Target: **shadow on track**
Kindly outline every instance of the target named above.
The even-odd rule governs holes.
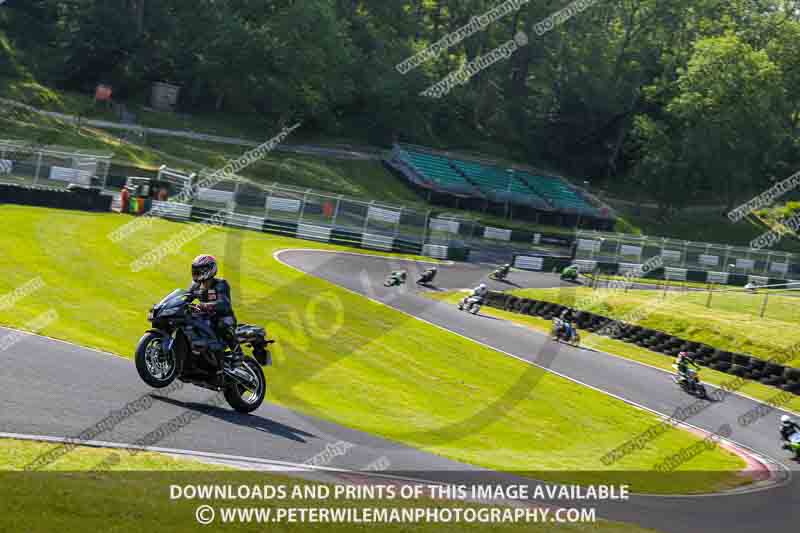
[[[258,430],[297,442],[307,443],[305,438],[319,438],[315,435],[304,431],[254,414],[243,414],[232,410],[194,402],[185,402],[154,394],[150,394],[153,398],[175,406],[207,415],[229,423]]]

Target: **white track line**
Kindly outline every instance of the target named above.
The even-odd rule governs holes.
[[[669,420],[670,416],[605,390],[599,388],[508,352],[454,331],[399,309],[390,306],[381,301],[362,294],[345,287],[335,285],[339,288],[368,299],[420,321],[452,334],[456,335],[485,347],[541,369],[552,374],[614,398],[640,409]],[[669,495],[669,497],[681,498],[702,496],[706,497],[727,496],[761,491],[781,487],[789,483],[791,479],[791,470],[778,461],[731,439],[720,438],[719,441],[748,451],[764,465],[769,471],[773,472],[769,465],[776,466],[787,475],[784,480],[780,482],[776,481],[776,476],[772,477],[772,484],[745,489],[716,493],[699,495]],[[281,260],[279,256],[283,253],[297,251],[316,251],[311,249],[286,249],[273,252],[273,258],[286,266],[304,274],[309,275],[308,273]],[[707,435],[712,435],[709,431],[685,422],[681,422],[675,425],[685,428],[689,428]],[[665,497],[665,495],[637,494],[639,496]],[[352,255],[359,255],[369,257],[368,255],[348,252]],[[331,282],[322,278],[314,276],[324,281]],[[326,251],[324,252],[337,253],[334,251]]]

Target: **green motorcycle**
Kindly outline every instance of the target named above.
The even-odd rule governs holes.
[[[561,274],[560,279],[566,281],[577,281],[579,273],[577,267],[567,267],[563,269]]]
[[[784,444],[783,448],[790,451],[794,452],[796,460],[800,460],[800,432],[796,432],[789,437],[789,443]]]

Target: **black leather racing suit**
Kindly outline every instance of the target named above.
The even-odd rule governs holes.
[[[201,283],[195,282],[189,288],[193,300],[198,300],[209,314],[213,326],[218,336],[233,350],[236,345],[236,320],[232,306],[230,286],[224,279],[215,278],[206,290]]]
[[[796,432],[800,431],[800,425],[794,422],[790,422],[787,424],[782,424],[780,430],[781,436],[783,440],[788,442],[790,436]]]

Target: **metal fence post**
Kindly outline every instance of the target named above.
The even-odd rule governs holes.
[[[107,183],[110,164],[110,160],[106,158],[105,162],[103,176],[103,181],[102,190],[107,190],[108,185]]]
[[[428,242],[429,236],[429,231],[431,210],[429,208],[426,213],[423,230],[422,236],[422,240],[423,246]]]
[[[265,198],[265,202],[264,209],[265,209],[264,216],[264,220],[268,219],[269,215],[270,207],[270,201],[272,197],[272,195],[274,191],[274,185],[273,188],[266,193]]]
[[[393,238],[397,238],[399,231],[400,222],[402,217],[403,207],[401,207],[399,211],[398,218],[395,224]]]
[[[236,180],[235,183],[232,199],[232,202],[231,211],[235,212],[236,211],[237,203],[237,198],[239,193],[241,182],[240,180]]]
[[[373,199],[368,205],[367,212],[362,229],[362,234],[365,234],[367,231],[367,227],[369,220],[370,214],[370,210],[371,206],[376,202]]]
[[[307,201],[308,193],[311,189],[307,189],[304,193],[303,197],[302,204],[298,219],[298,224],[301,224],[303,222],[303,218]]]
[[[334,209],[334,212],[331,223],[332,227],[336,228],[336,222],[338,215],[339,212],[342,195],[338,195],[340,196],[336,199],[336,205]]]
[[[765,289],[765,297],[762,306],[760,315],[762,319],[763,318],[765,314],[765,312],[767,305],[769,293],[769,289]]]
[[[37,163],[34,178],[34,184],[35,186],[38,182],[39,175],[42,161],[42,155],[41,150],[38,154]]]
[[[681,267],[684,268],[688,268],[688,241],[684,241],[684,250]]]

